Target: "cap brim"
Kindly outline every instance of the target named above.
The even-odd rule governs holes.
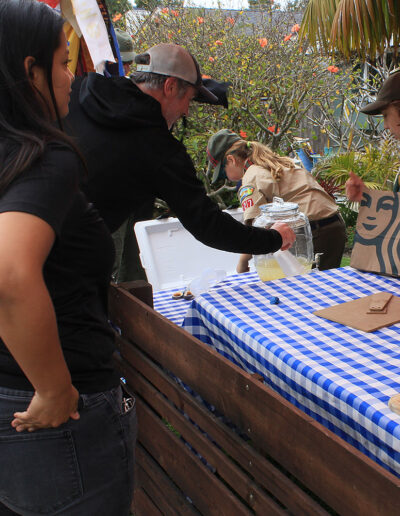
[[[218,178],[221,165],[221,163],[219,163],[214,167],[210,161],[208,164],[207,176],[208,174],[208,176],[212,175],[211,182],[214,183],[217,179]]]
[[[206,79],[202,78],[202,82],[204,87],[209,91],[216,97],[216,101],[213,101],[196,97],[192,100],[199,102],[207,103],[215,105],[221,105],[228,109],[227,89],[233,84],[230,82],[220,82],[213,79]]]
[[[215,167],[213,167],[211,163],[209,163],[208,168],[208,175],[210,175],[212,171],[212,175],[211,183],[214,183],[219,180],[225,179],[227,178],[225,170],[222,163],[221,162]]]
[[[120,52],[121,58],[123,62],[127,62],[134,61],[136,56],[135,52]]]
[[[218,97],[205,87],[204,86],[200,86],[197,90],[197,94],[194,100],[198,102],[210,103],[214,103],[213,104],[218,102]]]
[[[377,115],[382,114],[382,110],[386,108],[390,102],[386,101],[377,101],[372,103],[371,103],[364,107],[364,108],[360,109],[360,112],[370,115]]]

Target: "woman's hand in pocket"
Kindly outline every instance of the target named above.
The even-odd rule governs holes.
[[[77,410],[78,405],[79,393],[71,383],[68,388],[56,393],[50,393],[42,394],[36,391],[26,411],[14,413],[14,419],[11,424],[18,432],[25,430],[32,431],[43,428],[55,428],[66,422],[70,418],[78,420],[80,416]]]

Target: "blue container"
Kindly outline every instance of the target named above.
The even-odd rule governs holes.
[[[306,153],[303,149],[300,149],[296,150],[298,156],[302,163],[304,168],[308,171],[311,172],[311,171],[313,167],[313,161]]]

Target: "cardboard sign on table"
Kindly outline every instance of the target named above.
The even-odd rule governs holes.
[[[366,332],[372,332],[384,327],[400,322],[400,298],[396,296],[391,296],[389,301],[383,309],[378,313],[371,313],[371,307],[378,294],[373,294],[352,301],[339,304],[314,312],[314,315]]]
[[[350,265],[355,268],[364,271],[393,276],[400,276],[400,194],[388,191],[372,190],[364,190],[361,202],[356,227],[356,231]]]

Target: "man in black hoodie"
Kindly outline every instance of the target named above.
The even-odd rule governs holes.
[[[283,223],[274,224],[273,229],[266,230],[245,226],[220,209],[206,194],[203,184],[197,179],[193,164],[183,145],[171,134],[170,129],[179,118],[187,115],[190,101],[201,96],[210,98],[214,95],[203,86],[198,64],[191,54],[178,45],[160,44],[150,49],[144,54],[136,56],[137,72],[131,80],[123,77],[106,78],[94,73],[74,84],[70,107],[70,113],[66,120],[66,129],[69,134],[76,137],[78,145],[86,160],[89,173],[88,180],[84,188],[90,201],[96,206],[112,233],[117,230],[130,214],[140,214],[140,210],[157,197],[163,199],[180,220],[185,228],[197,239],[206,245],[230,252],[254,254],[263,254],[289,248],[296,238],[290,227]]]

